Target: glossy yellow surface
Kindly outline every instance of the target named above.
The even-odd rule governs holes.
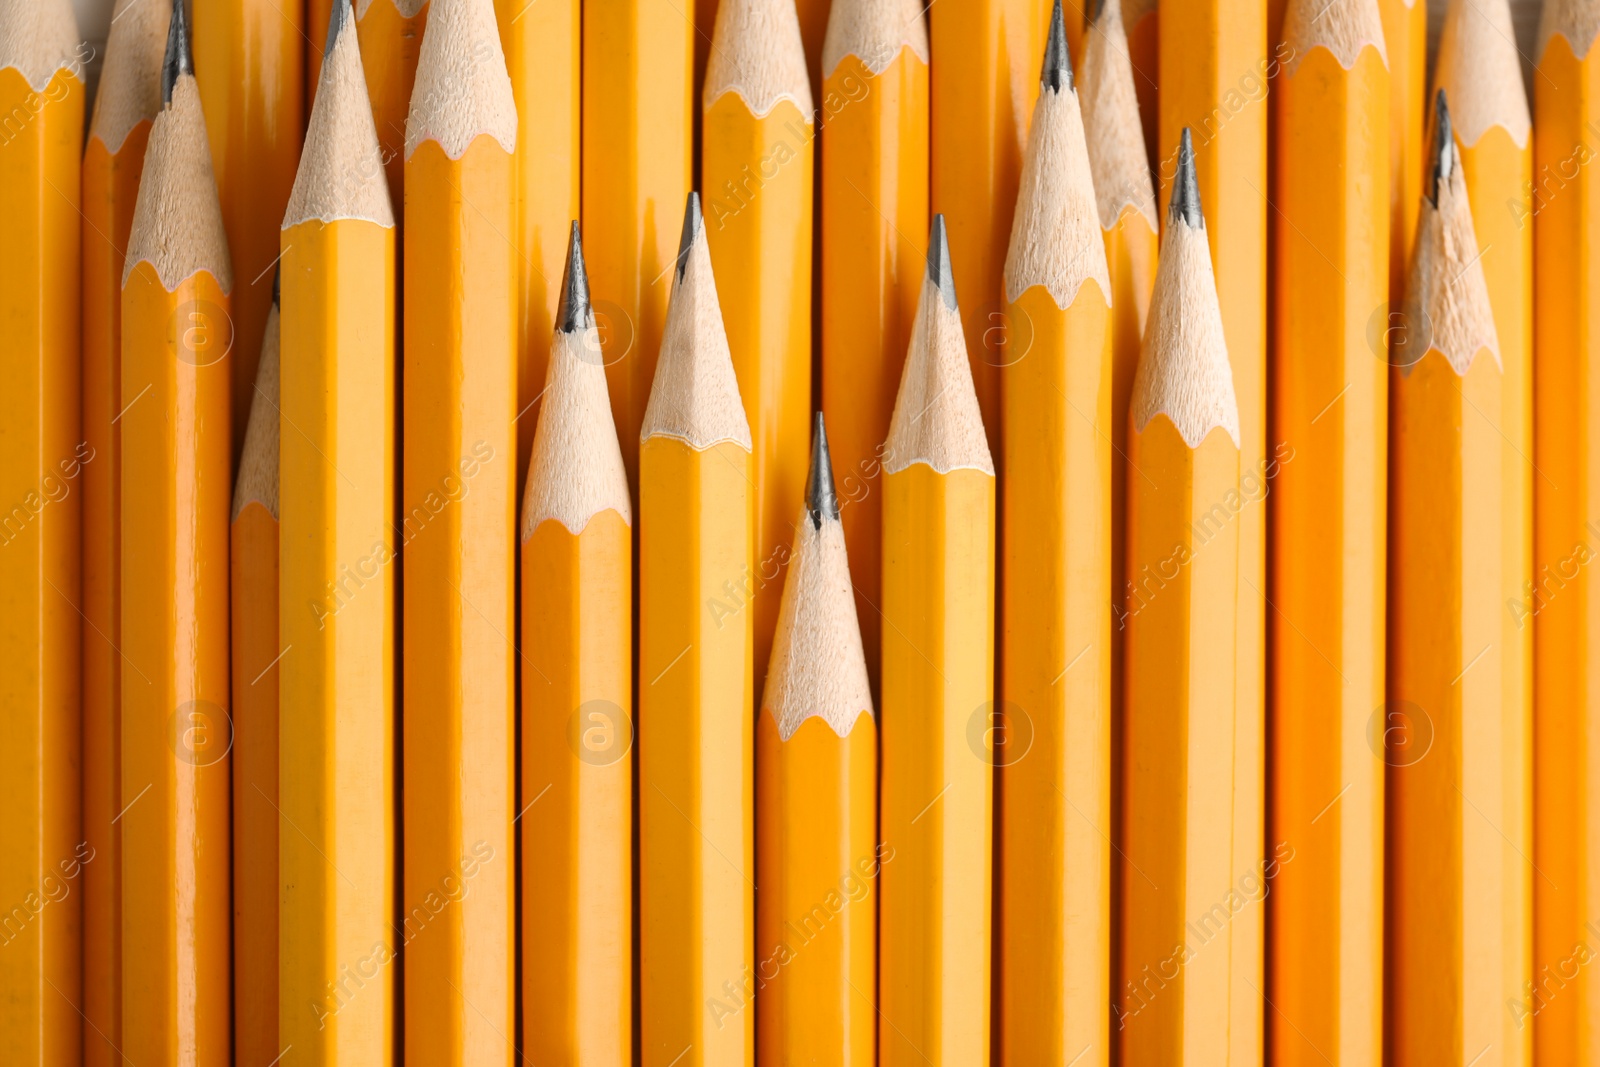
[[[151,122],[138,122],[114,154],[97,138],[90,138],[83,161],[82,292],[83,307],[82,404],[83,440],[96,458],[83,471],[83,728],[83,837],[103,863],[89,865],[84,874],[83,978],[84,1056],[87,1067],[113,1067],[119,1058],[120,1034],[120,827],[112,821],[120,811],[120,578],[120,419],[121,313],[121,283],[126,249]]]
[[[677,256],[683,205],[690,191],[695,110],[691,81],[695,35],[686,0],[612,0],[584,5],[582,224],[592,297],[601,334],[611,406],[631,486],[639,490],[639,429],[652,385],[670,289],[670,268]]]
[[[632,529],[620,514],[608,509],[592,517],[576,536],[558,519],[546,519],[521,546],[522,696],[522,814],[519,827],[524,866],[521,884],[523,1053],[530,1062],[628,1066],[633,1044],[633,878]]]
[[[1007,750],[996,756],[1000,846],[996,967],[998,1052],[1002,1064],[1065,1062],[1084,1051],[1083,1067],[1109,1062],[1110,923],[1110,856],[1105,844],[1112,831],[1110,780],[1111,624],[1112,312],[1097,282],[1089,281],[1064,310],[1044,287],[1032,287],[1007,309],[1016,340],[1028,339],[1027,354],[1006,369],[1002,390],[1005,487],[1001,501],[1001,644],[999,692],[1012,742],[1031,737],[1024,759]]]
[[[1595,832],[1600,826],[1600,771],[1592,746],[1577,743],[1600,717],[1600,626],[1592,616],[1596,593],[1591,567],[1600,551],[1600,536],[1592,528],[1600,501],[1600,457],[1596,453],[1600,409],[1595,392],[1599,336],[1593,323],[1600,306],[1594,257],[1600,246],[1596,214],[1600,193],[1589,155],[1574,152],[1600,114],[1600,61],[1592,47],[1581,62],[1564,36],[1556,34],[1546,43],[1535,84],[1537,173],[1541,176],[1535,217],[1536,287],[1535,343],[1538,356],[1534,460],[1544,477],[1535,476],[1535,586],[1511,606],[1520,626],[1535,633],[1535,836],[1533,860],[1551,881],[1534,875],[1534,992],[1519,999],[1512,1011],[1520,1020],[1532,1019],[1536,1060],[1590,1066],[1600,1063],[1600,986],[1574,948],[1596,942],[1587,926],[1600,909]]]
[[[879,871],[878,1063],[884,1067],[981,1067],[989,1058],[993,745],[986,710],[994,695],[995,477],[982,471],[961,469],[942,474],[919,462],[884,477],[883,609],[886,622],[882,686],[880,839],[895,850]]]
[[[545,385],[548,356],[571,222],[579,218],[580,174],[581,0],[496,0],[495,8],[518,115],[515,163],[518,323],[517,458],[521,486],[532,442],[538,408],[535,403]]]
[[[1480,350],[1464,378],[1437,352],[1428,352],[1409,372],[1392,374],[1389,694],[1385,722],[1388,745],[1388,1056],[1394,1063],[1525,1064],[1533,1029],[1518,1030],[1508,1000],[1520,997],[1527,978],[1525,912],[1518,902],[1529,866],[1513,837],[1527,782],[1516,749],[1507,745],[1514,717],[1505,714],[1502,658],[1488,651],[1502,640],[1503,481],[1504,442],[1490,420],[1503,401],[1504,378],[1492,354]]]
[[[880,565],[884,484],[881,461],[925,270],[925,248],[902,235],[925,233],[928,217],[928,67],[910,48],[906,48],[876,77],[857,57],[847,56],[826,80],[823,100],[840,102],[826,124],[827,150],[821,154],[821,407],[826,413],[859,621],[870,677],[878,679],[881,596]]]
[[[208,271],[189,276],[169,293],[148,260],[135,266],[123,290],[121,395],[129,399],[121,419],[122,578],[121,675],[122,1054],[136,1064],[209,1067],[231,1063],[230,776],[229,516],[231,512],[229,299]]]
[[[1369,748],[1367,724],[1384,695],[1388,352],[1368,347],[1374,309],[1386,309],[1389,286],[1389,73],[1377,48],[1367,46],[1347,71],[1327,48],[1314,48],[1274,88],[1275,200],[1284,222],[1275,232],[1272,466],[1241,485],[1248,498],[1261,498],[1271,473],[1273,551],[1271,821],[1274,837],[1295,847],[1295,858],[1275,878],[1270,905],[1271,987],[1263,991],[1297,1026],[1273,1026],[1269,1059],[1283,1065],[1381,1063],[1383,936],[1383,765]]]
[[[969,359],[992,453],[1001,459],[1000,412],[1000,370],[1016,357],[1005,348],[1003,275],[1027,129],[1039,87],[1039,71],[1051,9],[1049,0],[969,0],[960,4],[936,3],[929,6],[931,51],[931,211],[945,214]]]
[[[215,176],[232,258],[235,282],[231,308],[235,340],[232,351],[234,459],[238,457],[251,405],[262,338],[272,294],[273,266],[279,255],[279,230],[297,169],[305,119],[304,101],[305,11],[301,4],[275,0],[206,0],[193,6],[195,72],[206,116]]]
[[[1159,154],[1155,167],[1161,205],[1169,202],[1181,129],[1192,129],[1198,179],[1239,414],[1241,475],[1260,471],[1268,456],[1266,375],[1268,78],[1280,70],[1285,53],[1268,45],[1266,0],[1192,0],[1161,5]],[[1235,792],[1231,866],[1236,877],[1258,868],[1270,851],[1265,841],[1265,508],[1251,505],[1238,513],[1239,543],[1236,694],[1239,710],[1234,737]],[[1229,924],[1230,953],[1236,962],[1228,998],[1230,1017],[1229,1067],[1255,1067],[1262,1062],[1264,1013],[1264,911],[1253,907]]]
[[[79,403],[81,141],[86,93],[77,73],[63,67],[36,93],[17,67],[0,68],[0,225],[0,469],[0,632],[0,700],[7,737],[0,759],[0,899],[7,901],[0,942],[0,1062],[37,1065],[77,1062],[80,1049],[82,871],[95,853],[80,832],[79,698],[80,498],[83,471],[92,454],[82,442]]]
[[[275,665],[279,655],[279,522],[259,501],[251,501],[231,524],[231,673],[234,744],[230,754],[232,766],[233,867],[233,978],[235,1053],[237,1060],[270,1062],[284,1047],[279,1043],[279,850],[281,811],[279,780],[280,674]]]
[[[754,613],[755,682],[759,690],[764,678],[793,540],[794,501],[802,496],[808,469],[811,404],[811,288],[814,143],[815,127],[787,97],[764,116],[753,116],[740,93],[728,91],[705,109],[703,176],[706,229],[732,359],[753,442],[752,471],[755,494],[755,545],[757,573]]]
[[[1398,307],[1403,297],[1415,234],[1425,172],[1429,169],[1423,159],[1426,152],[1425,119],[1430,107],[1426,98],[1427,32],[1427,5],[1425,0],[1377,0],[1382,20],[1390,79],[1390,120],[1391,212],[1390,305]]]
[[[756,978],[760,1019],[757,1031],[757,1062],[765,1065],[825,1063],[848,1067],[868,1067],[876,1063],[876,1013],[874,993],[877,923],[874,877],[894,855],[894,843],[877,838],[877,729],[869,711],[865,709],[842,739],[824,719],[812,716],[785,742],[770,711],[759,714],[756,725],[757,773]]]
[[[754,881],[752,616],[746,582],[754,564],[750,455],[743,447],[725,441],[701,452],[676,439],[657,436],[641,447],[639,614],[639,939],[641,1047],[643,1067],[743,1067],[755,1062]]]
[[[400,545],[438,519],[405,518],[395,529],[395,231],[364,220],[306,221],[282,232],[283,245],[281,410],[281,658],[277,668],[283,699],[279,807],[294,831],[281,832],[282,886],[278,1037],[309,1065],[389,1064],[396,1045],[397,953],[414,937],[439,936],[431,909],[395,919],[396,837],[396,588]]]
[[[516,353],[515,249],[503,235],[513,231],[514,158],[485,134],[472,142],[459,160],[449,159],[437,141],[423,141],[407,160],[402,524],[404,572],[404,879],[401,909],[419,930],[408,933],[405,958],[406,1054],[410,1063],[457,1067],[512,1063],[514,912],[513,885],[514,548]]]
[[[1215,428],[1192,451],[1165,415],[1156,415],[1143,431],[1130,431],[1128,463],[1140,476],[1129,477],[1128,568],[1136,587],[1127,596],[1124,767],[1120,852],[1129,868],[1121,880],[1124,923],[1120,947],[1121,986],[1113,993],[1113,1024],[1123,1063],[1196,1067],[1228,1063],[1232,1042],[1229,994],[1241,963],[1229,952],[1228,930],[1251,909],[1259,913],[1264,892],[1258,865],[1250,882],[1233,869],[1229,841],[1233,815],[1234,655],[1239,522],[1217,519],[1216,508],[1238,485],[1238,450],[1225,429]]]

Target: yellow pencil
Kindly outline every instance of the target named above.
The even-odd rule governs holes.
[[[990,943],[993,752],[984,718],[975,744],[968,729],[994,695],[995,478],[967,360],[942,217],[937,217],[891,427],[884,448],[883,613],[887,622],[883,662],[881,840],[894,857],[881,868],[878,1060],[885,1067],[930,1063],[937,1067],[987,1064],[990,1045]]]
[[[1273,416],[1274,464],[1240,486],[1251,498],[1267,492],[1266,475],[1273,474],[1272,750],[1271,821],[1275,841],[1295,848],[1295,861],[1281,868],[1267,904],[1272,931],[1269,1000],[1297,1026],[1272,1026],[1269,1059],[1287,1065],[1334,1062],[1375,1063],[1382,1061],[1383,877],[1383,765],[1371,750],[1366,727],[1384,695],[1385,562],[1388,411],[1386,352],[1369,348],[1369,324],[1386,310],[1389,288],[1389,75],[1376,0],[1289,0],[1282,41],[1289,58],[1274,90],[1275,200],[1283,224],[1275,230]]]
[[[230,472],[231,264],[211,163],[182,0],[174,0],[161,82],[163,106],[152,127],[127,252],[122,296],[121,541],[123,592],[121,607],[122,1056],[133,1063],[219,1065],[231,1062],[230,925],[229,513],[232,491]]]
[[[1507,771],[1502,791],[1488,797],[1468,792],[1524,857],[1533,854],[1532,751],[1533,629],[1521,625],[1508,605],[1524,595],[1533,575],[1533,228],[1526,217],[1533,170],[1532,127],[1509,0],[1452,0],[1446,11],[1436,63],[1435,84],[1448,98],[1496,333],[1503,374],[1500,411],[1488,413],[1504,453],[1502,460],[1500,631],[1490,655],[1502,657],[1500,756]],[[1531,977],[1532,901],[1536,872],[1519,856],[1520,870],[1507,871],[1505,915],[1468,917],[1474,929],[1493,922],[1495,932],[1470,975],[1491,986],[1502,1002],[1527,995],[1522,983]],[[1468,1011],[1468,1044],[1483,1027],[1484,1043],[1504,1044],[1507,1064],[1527,1063],[1532,1055],[1531,1030],[1516,1027],[1509,1009],[1490,1016]]]
[[[1184,1065],[1226,1063],[1236,1040],[1250,1044],[1253,1034],[1236,1035],[1228,1004],[1236,973],[1249,965],[1229,952],[1229,926],[1256,902],[1242,896],[1229,849],[1234,803],[1234,665],[1239,523],[1225,512],[1238,484],[1239,425],[1189,130],[1181,138],[1152,310],[1130,404],[1127,568],[1133,584],[1126,596],[1124,791],[1120,850],[1129,868],[1122,880],[1121,984],[1112,999],[1122,1063]]]
[[[1535,477],[1535,576],[1532,590],[1510,605],[1521,627],[1535,632],[1535,834],[1533,860],[1550,881],[1535,875],[1533,986],[1510,1007],[1520,1022],[1531,1020],[1538,1063],[1600,1064],[1600,1027],[1595,1026],[1597,986],[1586,964],[1600,948],[1600,886],[1594,830],[1600,823],[1600,770],[1590,745],[1577,743],[1600,717],[1600,632],[1589,609],[1596,595],[1590,566],[1600,551],[1600,472],[1592,428],[1598,413],[1590,386],[1600,337],[1594,326],[1600,305],[1592,263],[1600,241],[1600,190],[1591,174],[1595,151],[1592,134],[1600,115],[1600,64],[1593,47],[1600,28],[1600,2],[1546,4],[1537,72],[1534,79],[1536,188],[1533,202],[1536,264],[1535,345],[1538,356],[1534,460],[1545,477]]]
[[[282,226],[281,528],[280,655],[276,669],[282,697],[280,748],[280,916],[277,1041],[308,1064],[391,1063],[396,1038],[397,957],[410,934],[431,932],[395,915],[395,598],[398,542],[416,523],[395,530],[395,228],[350,0],[336,0],[301,165]]]
[[[573,221],[538,427],[532,446],[521,522],[522,718],[522,943],[523,1054],[532,1062],[628,1065],[632,1048],[632,771],[632,513],[627,479],[614,429],[577,223]]]
[[[757,891],[756,942],[761,1023],[756,1032],[758,1064],[824,1063],[865,1067],[876,1060],[876,909],[871,882],[894,847],[877,839],[877,732],[822,415],[818,413],[804,508],[798,519],[756,734]]]
[[[407,135],[406,179],[403,464],[404,811],[405,1038],[407,1058],[442,1067],[511,1063],[514,1008],[513,804],[515,459],[516,351],[515,149],[517,116],[490,0],[434,0],[418,64]]]
[[[1110,808],[1112,355],[1111,286],[1077,94],[1073,84],[1060,0],[1054,6],[1020,184],[1005,275],[1006,317],[1031,339],[1025,356],[1006,368],[1001,382],[1005,488],[1001,498],[1000,637],[999,694],[1009,740],[1027,749],[997,747],[999,821],[996,1054],[1003,1065],[1066,1061],[1082,1052],[1084,1066],[1107,1064],[1110,937]]]
[[[754,1061],[756,974],[752,946],[754,914],[752,613],[744,580],[753,564],[753,507],[749,433],[727,344],[698,195],[689,194],[656,380],[641,432],[639,616],[639,880],[640,1038],[644,1067],[746,1067]]]
[[[0,701],[7,737],[0,768],[0,896],[7,910],[0,922],[0,1061],[21,1064],[75,1063],[83,1050],[81,1003],[82,881],[84,866],[93,864],[94,848],[80,833],[80,480],[93,455],[82,442],[79,389],[81,156],[86,96],[79,39],[71,5],[63,0],[4,0],[0,10],[0,274],[0,508],[0,663]],[[116,863],[109,848],[100,863]]]
[[[1240,478],[1262,479],[1267,463],[1266,329],[1267,285],[1267,82],[1278,66],[1268,54],[1267,0],[1190,0],[1162,5],[1160,20],[1160,146],[1168,153],[1185,126],[1191,130],[1239,418],[1241,454]],[[1265,509],[1258,500],[1239,510],[1238,624],[1236,690],[1239,711],[1234,732],[1235,793],[1230,865],[1238,877],[1259,869],[1269,856],[1265,841]],[[1227,1000],[1231,1035],[1227,1062],[1234,1067],[1250,1067],[1261,1062],[1264,1018],[1264,908],[1251,908],[1234,917],[1228,928],[1229,952],[1235,961]],[[1162,192],[1170,192],[1175,172],[1173,156],[1163,155],[1156,167]]]
[[[1432,177],[1422,204],[1402,322],[1419,324],[1391,358],[1397,365],[1391,377],[1392,412],[1389,681],[1384,724],[1388,745],[1388,919],[1387,1057],[1393,1062],[1526,1064],[1532,1033],[1510,1009],[1530,976],[1523,883],[1528,848],[1509,835],[1523,832],[1512,819],[1524,801],[1528,781],[1517,750],[1506,747],[1508,727],[1519,715],[1504,703],[1503,657],[1494,650],[1503,637],[1504,442],[1497,426],[1505,387],[1496,329],[1462,166],[1442,91],[1434,124]]]

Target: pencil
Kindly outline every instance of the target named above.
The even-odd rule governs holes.
[[[1421,209],[1403,318],[1420,326],[1407,334],[1392,377],[1389,695],[1383,726],[1388,742],[1388,944],[1386,1021],[1388,1061],[1466,1063],[1491,1048],[1498,1063],[1525,1063],[1530,1028],[1519,1033],[1508,1002],[1521,997],[1529,972],[1518,888],[1525,865],[1506,817],[1514,812],[1526,781],[1515,752],[1504,752],[1505,724],[1517,716],[1503,705],[1503,656],[1488,653],[1502,640],[1503,442],[1494,422],[1502,408],[1503,375],[1494,320],[1457,147],[1441,91],[1435,122],[1433,170]]]
[[[1472,801],[1495,811],[1494,823],[1519,852],[1516,867],[1507,869],[1505,926],[1492,940],[1491,956],[1472,968],[1474,979],[1495,985],[1501,1002],[1526,995],[1522,982],[1531,977],[1534,872],[1526,860],[1533,847],[1533,693],[1532,628],[1521,626],[1508,605],[1524,595],[1533,575],[1533,228],[1526,220],[1533,170],[1531,122],[1508,0],[1480,0],[1469,5],[1456,0],[1447,9],[1438,51],[1435,85],[1449,96],[1463,172],[1504,371],[1500,410],[1488,412],[1503,453],[1502,459],[1500,632],[1491,655],[1503,657],[1499,755],[1506,770],[1502,791],[1487,799],[1469,790]],[[1532,1056],[1531,1031],[1515,1027],[1510,1010],[1468,1017],[1468,1040],[1483,1026],[1485,1041],[1504,1042],[1509,1063],[1526,1063]]]
[[[280,529],[279,494],[280,312],[275,302],[268,313],[231,511],[230,561],[232,721],[233,969],[234,1054],[239,1060],[268,1062],[279,1053],[279,922],[280,722],[279,621]]]
[[[238,463],[252,402],[264,324],[272,301],[273,267],[280,255],[277,223],[293,185],[304,126],[304,6],[275,0],[208,0],[193,6],[196,70],[207,115],[212,159],[239,290],[231,295],[234,342],[229,358],[233,363],[233,459]]]
[[[397,1038],[397,957],[409,934],[428,935],[411,913],[396,923],[396,721],[395,625],[398,540],[417,528],[422,516],[395,530],[395,226],[350,0],[337,0],[324,44],[327,54],[296,181],[281,229],[283,368],[281,410],[281,646],[273,650],[282,698],[280,757],[280,972],[275,1056],[286,1047],[311,1064],[391,1063]]]
[[[895,853],[880,871],[879,1062],[884,1067],[929,1063],[936,1067],[988,1063],[990,1043],[990,949],[993,747],[983,718],[975,747],[969,735],[973,713],[992,706],[994,694],[995,478],[967,361],[942,217],[935,217],[931,247],[891,428],[884,449],[883,612],[888,623],[883,657],[881,838]]]
[[[1600,115],[1596,107],[1600,73],[1592,50],[1600,27],[1600,3],[1547,4],[1540,30],[1541,48],[1534,84],[1536,189],[1532,204],[1538,286],[1535,291],[1535,462],[1544,477],[1535,478],[1535,577],[1532,587],[1510,606],[1522,629],[1534,629],[1535,669],[1534,863],[1551,881],[1535,875],[1533,985],[1509,1008],[1520,1022],[1531,1020],[1537,1062],[1600,1063],[1600,1034],[1594,1026],[1596,987],[1586,968],[1574,975],[1579,946],[1596,946],[1595,917],[1600,914],[1600,884],[1594,876],[1597,772],[1590,747],[1581,743],[1600,709],[1598,635],[1587,606],[1595,601],[1588,565],[1600,549],[1596,457],[1590,429],[1597,415],[1587,385],[1596,362],[1594,323],[1600,300],[1590,266],[1597,243],[1597,189],[1582,161],[1594,162],[1590,136]]]
[[[1268,57],[1266,0],[1197,0],[1163,5],[1160,21],[1160,145],[1177,144],[1181,128],[1191,128],[1234,387],[1241,434],[1240,478],[1262,479],[1267,463],[1266,391],[1267,135],[1269,115],[1266,84],[1276,65]],[[1237,512],[1239,555],[1235,694],[1239,709],[1234,732],[1235,792],[1230,862],[1237,876],[1260,870],[1268,855],[1265,839],[1265,508],[1257,502]],[[1236,962],[1228,995],[1230,1064],[1240,1067],[1261,1062],[1264,1018],[1264,910],[1250,907],[1228,923],[1229,954]],[[1156,178],[1168,195],[1176,172],[1170,154],[1158,163]]]
[[[1126,461],[1129,402],[1158,265],[1159,241],[1155,194],[1146,153],[1136,89],[1141,78],[1131,66],[1135,52],[1124,32],[1120,3],[1105,2],[1088,28],[1082,66],[1076,77],[1099,221],[1104,239],[1111,310],[1110,435],[1110,573],[1108,590],[1112,616],[1110,636],[1110,788],[1113,799],[1120,793],[1123,643],[1125,632],[1121,612],[1125,592],[1126,510],[1128,472]],[[1124,864],[1112,863],[1109,895],[1111,929],[1118,929],[1119,880],[1128,872]],[[1117,812],[1114,799],[1111,811],[1114,826]]]
[[[82,713],[83,839],[101,862],[88,864],[83,873],[83,1056],[87,1067],[111,1067],[119,1062],[120,1030],[120,827],[116,818],[120,811],[120,432],[121,294],[124,260],[151,123],[161,107],[160,73],[171,10],[168,4],[121,0],[114,16],[82,165],[83,442],[94,459],[83,468],[83,709]]]
[[[855,613],[843,533],[822,414],[818,413],[804,508],[798,520],[756,733],[756,952],[758,961],[781,960],[770,980],[764,966],[758,971],[761,1023],[757,1030],[757,1062],[776,1064],[824,1062],[849,1067],[875,1063],[876,902],[872,900],[874,877],[894,854],[894,844],[877,838],[877,728]]]
[[[1390,110],[1391,220],[1390,297],[1391,311],[1397,311],[1403,301],[1425,168],[1423,157],[1425,145],[1427,34],[1427,4],[1418,0],[1378,0],[1390,75]]]
[[[1133,71],[1147,157],[1153,167],[1159,156],[1158,141],[1160,122],[1158,80],[1159,76],[1159,0],[1121,0],[1121,21],[1126,33],[1128,59]]]
[[[689,194],[656,380],[641,432],[639,619],[639,931],[641,1048],[644,1067],[730,1067],[754,1062],[753,706],[752,617],[744,580],[753,564],[754,495],[751,489],[751,441],[726,340],[698,195]]]
[[[563,267],[566,224],[579,216],[580,171],[581,0],[496,0],[497,19],[518,114],[515,190],[518,279],[518,471],[530,451],[536,420],[532,408],[544,384]]]
[[[806,434],[811,405],[811,276],[815,118],[793,0],[728,0],[721,4],[705,81],[702,173],[708,240],[720,277],[728,340],[752,436],[756,511],[754,595],[756,685],[762,685],[782,593],[782,573],[794,551],[793,505],[806,479]]]
[[[1001,499],[1000,644],[999,698],[1007,716],[1005,740],[1020,746],[997,748],[999,853],[996,999],[997,1057],[1002,1064],[1066,1062],[1088,1047],[1085,1066],[1108,1063],[1109,924],[1110,732],[1112,289],[1060,0],[1054,5],[1024,163],[1005,273],[1006,317],[1031,339],[1026,356],[1007,367],[1002,382],[1002,434],[1006,487]]]
[[[638,487],[640,426],[651,391],[671,285],[667,275],[677,250],[671,221],[690,190],[695,128],[692,89],[694,30],[681,0],[612,0],[586,4],[583,12],[582,113],[582,223],[592,268],[590,283],[607,366],[608,392],[631,486]]]
[[[1229,952],[1228,925],[1241,917],[1230,901],[1240,892],[1229,848],[1233,809],[1234,662],[1239,524],[1221,513],[1238,486],[1239,422],[1210,260],[1190,132],[1183,130],[1151,314],[1131,399],[1129,444],[1128,571],[1134,584],[1126,597],[1124,790],[1121,852],[1130,869],[1123,879],[1120,985],[1112,1001],[1122,1063],[1223,1063],[1235,1040],[1229,1002],[1235,971],[1247,965]]]
[[[1274,89],[1275,203],[1281,213],[1274,250],[1273,466],[1240,482],[1247,500],[1272,490],[1271,737],[1270,813],[1273,841],[1289,842],[1297,858],[1279,870],[1267,903],[1271,950],[1269,1001],[1296,1025],[1270,1027],[1269,1058],[1273,1063],[1382,1062],[1383,766],[1369,747],[1367,724],[1384,695],[1385,559],[1388,414],[1386,351],[1369,348],[1369,325],[1376,309],[1388,309],[1390,240],[1389,89],[1383,30],[1376,0],[1289,0],[1282,40],[1288,59]]]
[[[434,0],[419,60],[407,135],[403,412],[403,773],[406,1056],[441,1066],[510,1062],[514,997],[513,800],[515,556],[516,277],[514,181],[517,116],[490,0]],[[449,906],[436,908],[441,888],[471,882]]]
[[[830,420],[830,448],[836,460],[842,517],[856,590],[856,605],[870,678],[878,679],[881,590],[882,505],[881,448],[887,436],[902,366],[922,285],[922,251],[913,241],[928,219],[928,42],[919,4],[898,0],[837,0],[832,9],[824,61],[823,98],[842,102],[827,122],[821,159],[821,399]]]
[[[122,1057],[134,1063],[224,1064],[231,1061],[230,920],[229,516],[231,501],[230,297],[234,278],[213,174],[182,0],[174,0],[160,79],[163,107],[152,126],[128,244],[122,294],[121,439],[122,677],[120,807],[122,882]]]
[[[0,10],[0,244],[0,423],[5,439],[0,461],[0,595],[5,621],[0,630],[0,700],[8,735],[0,765],[0,898],[10,902],[0,932],[0,1060],[11,1063],[77,1062],[82,1053],[81,990],[82,905],[76,880],[94,853],[80,832],[80,476],[93,457],[82,444],[79,385],[81,149],[86,101],[82,52],[71,5],[63,0],[4,0]]]
[[[1000,371],[1013,357],[1003,349],[1010,331],[993,329],[1002,313],[1003,272],[1021,169],[1026,123],[1021,116],[1031,114],[1035,98],[1035,57],[1042,55],[1050,16],[1047,0],[973,0],[960,4],[929,5],[931,49],[931,209],[945,214],[953,246],[961,250],[955,282],[965,297],[962,310],[968,353],[992,451],[1000,453]]]
[[[523,1056],[531,1061],[628,1065],[632,1055],[632,802],[632,513],[627,479],[615,433],[577,223],[573,223],[537,433],[533,442],[521,522],[521,614],[523,647],[522,706],[522,857],[550,875],[524,873],[522,884],[522,960]]]

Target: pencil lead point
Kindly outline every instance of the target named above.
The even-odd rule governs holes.
[[[685,210],[678,254],[676,264],[676,277],[681,281],[687,269],[688,261],[695,239],[703,228],[703,218],[700,198],[698,192],[691,191],[688,196]]]
[[[583,256],[579,223],[575,220],[571,224],[568,255],[563,277],[560,300],[556,317],[557,331],[564,333],[572,333],[590,326],[594,321],[592,312],[589,288]]]
[[[831,459],[822,412],[818,411],[814,419],[814,438],[811,464],[806,487],[806,505],[815,528],[820,530],[825,518],[837,520],[841,514],[831,466]]]
[[[328,28],[323,53],[325,59],[331,55],[343,30],[352,20],[351,0],[334,0],[331,6]]]
[[[1169,219],[1175,220],[1181,218],[1192,228],[1202,228],[1204,224],[1191,130],[1186,126],[1182,131],[1178,156],[1178,165],[1169,206]]]
[[[958,306],[948,241],[945,216],[941,213],[935,215],[931,229],[927,257],[927,277],[939,292],[946,306],[954,311]]]
[[[1089,14],[1089,20],[1090,24],[1094,24],[1098,22],[1106,9],[1107,0],[1090,0],[1092,6],[1092,10]]]
[[[1445,90],[1440,88],[1436,97],[1435,126],[1430,200],[1435,208],[1439,206],[1441,191],[1449,183],[1458,159],[1453,137],[1453,128],[1448,108]]]
[[[179,76],[184,74],[193,75],[193,58],[184,0],[173,0],[171,16],[161,76],[162,99],[164,104],[170,104],[174,88]]]
[[[1041,77],[1041,88],[1057,93],[1073,88],[1073,76],[1061,0],[1055,0],[1052,11]]]

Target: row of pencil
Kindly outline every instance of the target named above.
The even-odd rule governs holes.
[[[119,0],[85,149],[85,60],[66,0],[0,0],[0,599],[0,695],[12,744],[0,753],[0,1058],[9,1063],[873,1063],[1600,1063],[1589,961],[1600,953],[1590,775],[1594,453],[1589,434],[1596,66],[1600,0],[1548,1],[1529,114],[1506,0],[1452,0],[1424,128],[1425,8],[1400,0],[1092,4],[1087,15],[1032,0],[939,0],[832,0],[723,0],[705,37],[702,115],[694,119],[695,26],[668,1],[331,0],[197,3]]]

